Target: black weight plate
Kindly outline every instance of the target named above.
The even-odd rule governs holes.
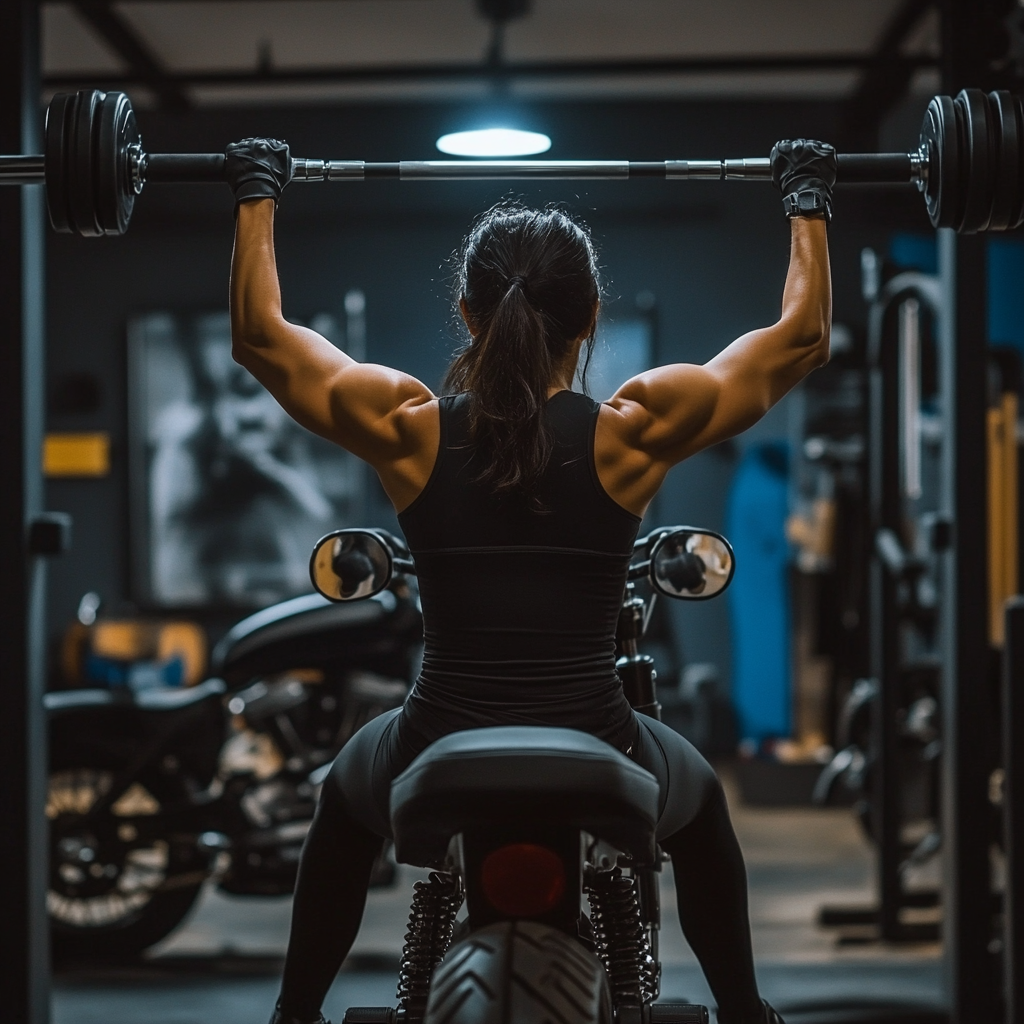
[[[67,176],[71,227],[77,233],[84,236],[97,236],[103,234],[98,218],[94,161],[95,136],[97,132],[100,108],[104,94],[97,90],[81,90],[76,94],[74,118],[71,129],[70,157]]]
[[[994,187],[991,213],[988,230],[1006,230],[1011,224],[1016,207],[1020,188],[1020,173],[1021,139],[1019,134],[1015,106],[1011,94],[1005,90],[989,93],[990,117],[993,138],[996,144],[993,178]]]
[[[1019,96],[1011,96],[1011,109],[1016,125],[1018,144],[1018,159],[1015,171],[1016,175],[1015,200],[1008,227],[1012,229],[1019,227],[1024,220],[1024,100]]]
[[[129,180],[127,147],[140,141],[133,110],[127,96],[120,92],[107,92],[104,97],[99,113],[97,131],[94,135],[94,155],[95,191],[99,224],[106,235],[120,235],[126,231],[133,210],[135,193]]]
[[[959,135],[956,129],[956,111],[951,97],[939,95],[930,100],[922,125],[920,140],[928,158],[928,179],[925,190],[925,202],[933,227],[953,227],[957,223],[962,207],[962,200]]]
[[[68,94],[56,93],[47,107],[44,132],[44,156],[46,199],[50,222],[55,231],[62,233],[72,233],[72,228],[69,219],[66,173],[67,169],[68,122],[74,109],[74,97]]]
[[[961,221],[957,228],[961,233],[975,233],[986,229],[990,220],[993,196],[993,134],[990,128],[988,99],[980,89],[964,89],[957,96],[954,102],[962,114],[966,153],[963,164],[967,171],[965,204]]]

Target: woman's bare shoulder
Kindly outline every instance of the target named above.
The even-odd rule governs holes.
[[[382,484],[397,511],[401,512],[415,500],[426,486],[434,469],[440,445],[440,399],[432,394],[418,401],[411,401],[402,407],[397,428],[405,440],[399,449],[402,453],[399,457],[379,462],[375,467]]]

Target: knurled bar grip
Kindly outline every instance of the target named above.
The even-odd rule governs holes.
[[[292,160],[294,181],[345,181],[381,179],[420,180],[623,180],[633,178],[659,178],[679,180],[767,180],[771,175],[768,158],[713,160],[675,160],[648,162],[623,161],[491,160],[370,162],[356,161],[331,161],[296,158]],[[838,159],[838,181],[895,185],[919,180],[926,164],[921,154],[892,153],[888,154],[839,154]],[[224,154],[180,154],[141,154],[140,181],[194,183],[224,180]],[[44,180],[44,160],[42,156],[0,156],[0,184],[28,184]]]

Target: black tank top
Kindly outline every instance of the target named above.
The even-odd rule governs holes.
[[[470,441],[467,395],[440,399],[440,443],[435,467],[423,492],[398,516],[417,566],[423,614],[425,651],[421,673],[406,703],[402,726],[416,732],[417,748],[453,731],[502,724],[531,724],[577,728],[625,749],[632,740],[634,720],[615,671],[615,627],[640,518],[624,510],[603,490],[594,467],[593,444],[599,404],[581,394],[562,390],[549,399],[544,415],[555,446],[533,503],[520,497],[498,499],[476,480],[484,466],[483,457]]]

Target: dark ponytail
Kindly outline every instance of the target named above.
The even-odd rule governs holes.
[[[530,495],[550,457],[551,441],[544,427],[543,412],[555,370],[568,355],[575,340],[586,333],[587,354],[583,372],[589,360],[599,288],[595,253],[588,233],[565,214],[556,210],[539,211],[505,202],[482,214],[462,246],[457,274],[457,294],[471,328],[471,338],[449,366],[444,382],[446,390],[469,393],[471,430],[474,443],[483,446],[489,463],[480,478],[497,493],[521,492]]]

